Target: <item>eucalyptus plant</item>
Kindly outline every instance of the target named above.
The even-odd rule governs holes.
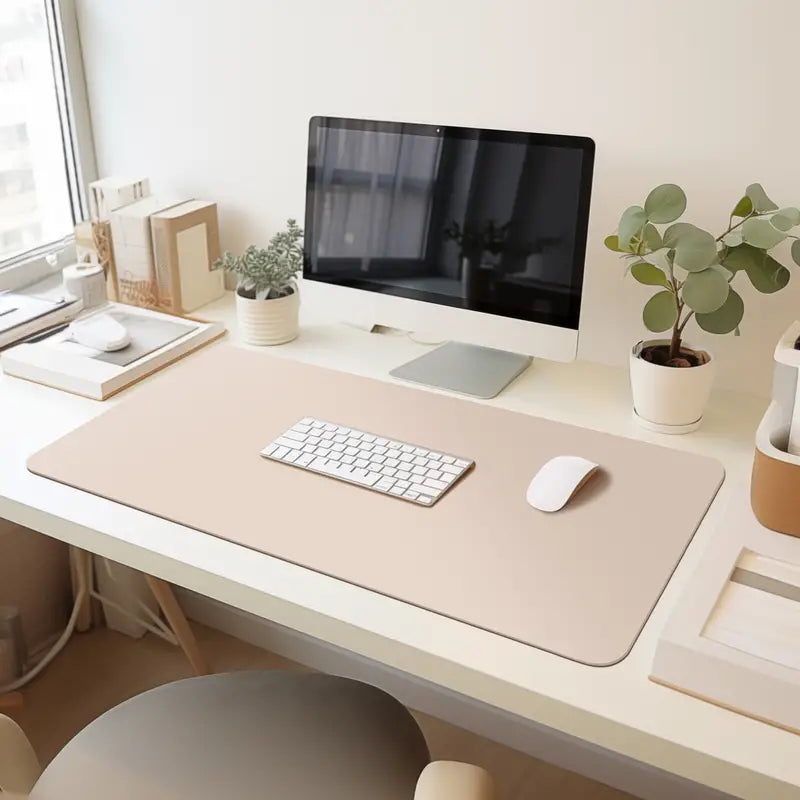
[[[239,258],[227,251],[211,265],[215,269],[223,269],[238,276],[238,292],[244,296],[254,299],[275,299],[289,295],[295,290],[295,279],[303,264],[302,231],[293,219],[288,219],[286,229],[274,235],[266,248],[260,249],[251,244]]]
[[[627,262],[627,269],[638,282],[659,289],[644,305],[643,318],[645,326],[652,332],[672,331],[667,365],[689,366],[681,356],[682,335],[688,322],[693,318],[702,330],[716,334],[738,333],[744,313],[744,304],[741,296],[730,284],[743,271],[756,291],[767,294],[777,292],[788,284],[790,272],[777,258],[773,249],[792,239],[790,251],[793,261],[800,266],[800,209],[793,207],[779,208],[767,195],[761,185],[756,183],[749,186],[730,214],[727,228],[717,236],[689,223],[676,221],[684,214],[687,203],[685,192],[675,184],[660,185],[651,191],[642,206],[630,206],[621,216],[617,234],[606,237],[605,245]]]

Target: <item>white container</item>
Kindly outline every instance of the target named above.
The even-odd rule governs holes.
[[[709,361],[699,366],[679,368],[654,364],[640,358],[639,353],[647,346],[670,344],[668,339],[640,341],[632,349],[630,356],[630,375],[635,417],[645,427],[664,433],[687,433],[699,427],[711,391],[715,369],[714,358],[710,355]],[[684,344],[684,348],[693,349],[690,344]]]
[[[276,345],[288,342],[296,338],[299,330],[299,292],[297,286],[291,294],[280,298],[264,300],[243,297],[236,291],[236,304],[239,329],[243,339],[246,343],[254,345]]]
[[[97,588],[100,595],[112,603],[102,603],[106,626],[110,629],[134,638],[140,638],[146,633],[146,629],[137,618],[146,619],[146,613],[142,609],[143,605],[156,615],[159,611],[158,603],[148,586],[144,575],[136,570],[104,558],[98,557],[96,567]]]

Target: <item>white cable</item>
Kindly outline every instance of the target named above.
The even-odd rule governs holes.
[[[84,572],[81,568],[75,571],[77,580],[77,590],[72,611],[66,627],[62,634],[49,651],[31,670],[8,685],[0,686],[0,695],[16,691],[24,686],[40,674],[64,648],[74,632],[81,606],[87,594],[87,590]]]

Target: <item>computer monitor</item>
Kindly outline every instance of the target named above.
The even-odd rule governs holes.
[[[450,387],[488,397],[489,383],[508,382],[526,366],[531,355],[568,362],[576,356],[595,142],[584,137],[314,116],[310,122],[307,181],[304,278],[306,291],[322,292],[348,317],[411,331],[425,337],[461,342],[424,361],[421,376],[414,367],[392,374],[436,384],[461,383]]]

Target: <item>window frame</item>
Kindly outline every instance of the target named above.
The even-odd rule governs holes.
[[[64,160],[68,180],[70,205],[74,224],[88,217],[85,187],[92,181],[97,179],[97,167],[77,16],[76,0],[43,0],[46,17],[61,128]],[[19,288],[53,274],[54,270],[74,260],[74,235],[69,235],[63,239],[38,246],[9,259],[0,260],[0,290]],[[57,258],[56,265],[50,265],[54,254]]]

